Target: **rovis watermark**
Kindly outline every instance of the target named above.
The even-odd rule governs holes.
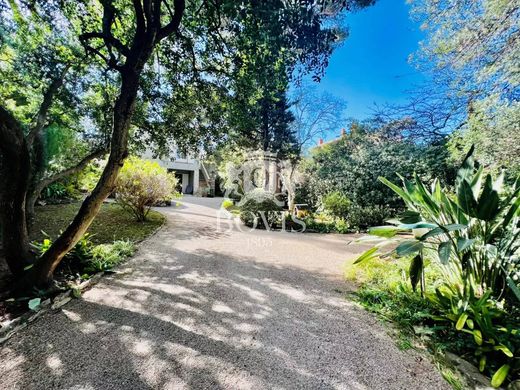
[[[258,151],[249,153],[244,162],[240,165],[229,163],[226,168],[226,180],[220,184],[225,196],[234,205],[217,211],[217,232],[229,232],[233,230],[253,232],[258,229],[289,233],[303,233],[306,229],[306,225],[303,219],[299,218],[294,207],[294,193],[299,178],[293,165],[288,161],[279,160],[274,153]],[[255,246],[264,245],[256,241]]]
[[[306,230],[306,226],[305,222],[294,215],[290,215],[285,211],[274,212],[272,211],[267,212],[262,210],[255,213],[246,211],[251,217],[252,225],[248,226],[244,224],[240,217],[224,209],[221,209],[216,211],[217,217],[217,232],[222,233],[230,232],[234,230],[242,232],[252,232],[258,229],[290,233],[302,233]]]

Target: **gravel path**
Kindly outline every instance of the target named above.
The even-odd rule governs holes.
[[[345,259],[363,250],[356,245],[345,245],[353,237],[331,235],[299,234],[259,231],[253,233],[217,229],[216,199],[186,198],[180,207],[161,210],[168,214],[168,223],[161,231],[143,245],[136,256],[116,275],[105,279],[77,300],[66,305],[62,311],[45,315],[6,343],[0,348],[0,389],[335,389],[440,389],[449,388],[426,358],[409,351],[401,352],[376,319],[344,298],[345,284],[341,279],[341,266]]]

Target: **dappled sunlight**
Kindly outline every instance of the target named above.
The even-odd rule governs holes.
[[[103,279],[98,285],[67,305],[60,313],[47,315],[30,327],[27,335],[13,340],[8,347],[0,352],[0,359],[10,361],[8,367],[17,383],[29,386],[42,372],[61,388],[70,388],[79,381],[87,388],[102,389],[104,383],[117,383],[119,388],[156,389],[177,388],[256,389],[261,388],[366,389],[373,383],[384,380],[384,372],[369,367],[386,365],[389,357],[398,353],[393,343],[374,319],[354,305],[347,302],[338,290],[339,282],[331,282],[326,276],[289,264],[259,262],[256,254],[233,256],[226,250],[176,247],[176,241],[166,244],[166,235],[158,235],[143,247],[137,257],[127,264],[133,268],[132,272],[120,272]],[[418,373],[417,363],[411,358],[391,363],[403,368],[410,366]],[[379,351],[370,351],[377,342]],[[52,348],[45,341],[52,341]]]

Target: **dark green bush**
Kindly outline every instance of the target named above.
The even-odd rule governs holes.
[[[336,218],[345,218],[348,214],[351,203],[347,196],[339,191],[333,191],[325,196],[322,201],[325,211],[332,216]]]
[[[249,227],[256,227],[268,229],[279,221],[282,208],[273,193],[268,192],[260,189],[256,189],[245,194],[241,201],[238,204],[240,212],[240,218],[245,225]],[[266,220],[269,226],[265,226],[264,220]]]
[[[351,227],[356,230],[365,230],[369,227],[382,225],[386,220],[395,215],[396,211],[395,210],[385,206],[366,206],[352,205],[349,209],[346,220]]]

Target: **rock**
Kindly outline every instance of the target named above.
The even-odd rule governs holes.
[[[454,354],[448,352],[444,355],[447,362],[452,364],[454,368],[458,370],[467,380],[472,387],[477,390],[492,390],[494,389],[491,385],[489,378],[482,374],[480,372],[476,367],[467,361]]]

